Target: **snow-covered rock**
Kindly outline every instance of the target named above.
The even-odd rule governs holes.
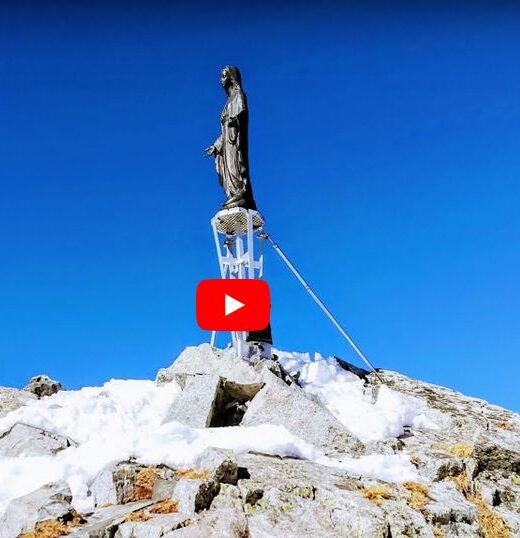
[[[72,446],[78,446],[74,441],[64,436],[58,434],[54,434],[41,429],[23,424],[16,424],[6,432],[0,435],[0,457],[36,456],[49,455],[53,455]]]
[[[314,446],[321,448],[326,454],[345,453],[356,454],[362,451],[363,446],[328,409],[310,398],[300,387],[293,385],[289,386],[277,378],[273,376],[251,402],[245,413],[241,425],[246,426],[254,426],[266,423],[274,424],[285,427],[293,434],[303,439]]]
[[[21,390],[13,389],[15,388],[0,387],[0,418],[17,409],[25,405],[30,401],[36,399],[36,395]]]
[[[215,350],[206,344],[186,349],[171,366],[160,371],[155,381],[111,380],[103,386],[60,392],[41,399],[20,391],[0,389],[0,516],[7,525],[0,525],[0,538],[17,538],[21,528],[29,530],[44,519],[61,519],[60,510],[68,514],[67,531],[73,538],[180,538],[184,537],[351,536],[484,536],[490,520],[498,536],[520,536],[520,417],[514,413],[461,394],[386,371],[379,371],[383,386],[377,377],[333,357],[276,351],[277,360],[248,363],[237,359],[230,350]],[[69,519],[73,509],[82,517]],[[57,512],[45,507],[57,505]]]
[[[222,377],[234,382],[245,385],[257,383],[261,381],[261,376],[253,370],[247,362],[243,361],[238,361],[234,355],[229,351],[213,348],[208,344],[203,344],[186,348],[173,363],[170,367],[159,370],[156,379],[157,384],[160,385],[174,381],[176,375],[194,375],[210,374]]]
[[[47,520],[55,520],[63,517],[73,511],[70,503],[72,496],[70,489],[64,481],[44,486],[35,491],[24,496],[10,501],[3,515],[0,519],[0,538],[15,538],[21,533],[32,530],[35,526],[37,522]]]

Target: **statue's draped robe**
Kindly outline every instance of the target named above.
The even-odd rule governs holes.
[[[221,115],[221,136],[215,141],[214,145],[217,151],[215,162],[221,185],[228,197],[223,207],[243,207],[249,209],[257,209],[254,201],[249,173],[248,144],[248,113],[246,97],[239,86],[234,86],[231,90]]]
[[[230,94],[221,114],[221,134],[213,144],[217,151],[215,162],[221,185],[226,194],[227,199],[223,206],[224,208],[239,207],[256,210],[256,206],[253,195],[249,172],[248,145],[248,112],[246,96],[238,85],[231,88]],[[271,328],[269,324],[264,330],[247,333],[247,342],[272,343]]]

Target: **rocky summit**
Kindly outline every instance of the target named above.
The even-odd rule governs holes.
[[[335,358],[276,352],[275,360],[241,361],[231,351],[202,346],[187,348],[169,367],[160,370],[155,381],[112,381],[101,387],[76,391],[58,390],[24,391],[0,387],[0,538],[52,538],[63,536],[79,538],[290,537],[520,537],[520,415],[447,389],[383,370],[374,375]]]

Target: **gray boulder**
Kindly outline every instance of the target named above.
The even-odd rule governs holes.
[[[101,471],[95,478],[90,486],[90,494],[96,506],[123,504],[136,501],[164,498],[172,491],[177,479],[175,471],[166,467],[150,467],[130,462],[121,462],[113,468]]]
[[[0,418],[2,418],[12,411],[13,411],[25,405],[30,401],[36,399],[36,396],[28,392],[6,387],[0,387]]]
[[[388,528],[384,513],[381,509],[364,498],[358,488],[358,482],[346,480],[344,471],[308,462],[249,454],[241,456],[238,461],[240,468],[247,469],[247,473],[242,471],[243,478],[239,478],[238,485],[244,505],[244,510],[247,517],[250,537],[287,536],[295,538],[299,536],[314,537],[328,536],[332,537],[355,536],[386,537]]]
[[[492,438],[509,446],[514,446],[520,435],[520,415],[477,398],[469,397],[451,389],[412,379],[398,373],[389,371],[380,371],[379,376],[383,378],[386,385],[400,393],[418,398],[427,404],[429,416],[442,426],[439,431],[443,435],[449,432],[452,442],[469,442],[481,433],[490,432]],[[369,374],[369,379],[377,386],[379,384],[373,374]]]
[[[450,523],[463,523],[471,525],[476,523],[477,517],[477,512],[475,506],[469,503],[452,482],[448,481],[435,483],[430,486],[430,495],[432,499],[426,508],[427,516],[432,523],[439,526],[446,525]]]
[[[159,370],[156,379],[157,384],[164,384],[176,380],[176,375],[215,375],[242,385],[252,384],[262,382],[261,376],[248,364],[244,361],[238,358],[230,351],[213,348],[208,344],[203,344],[195,347],[187,347],[173,363],[170,367]]]
[[[241,421],[248,403],[262,387],[263,383],[240,384],[226,379],[216,374],[174,374],[174,377],[183,390],[174,401],[163,422],[177,421],[192,427],[212,427],[238,425]]]
[[[123,505],[99,507],[94,513],[89,516],[86,524],[73,530],[68,536],[72,538],[113,538],[119,527],[133,514],[153,504],[150,499],[145,501],[133,502]]]
[[[296,383],[289,384],[271,371],[269,364],[262,361],[254,366],[236,357],[232,352],[214,349],[207,343],[196,347],[186,348],[170,367],[159,372],[156,380],[160,384],[176,380],[184,389],[172,406],[165,420],[181,420],[191,425],[220,426],[236,425],[253,426],[268,423],[284,426],[292,433],[330,454],[339,453],[360,453],[364,447],[324,406],[310,398]]]
[[[114,538],[162,538],[170,532],[185,526],[191,524],[191,521],[187,515],[182,513],[168,514],[162,514],[158,515],[154,514],[147,515],[145,511],[145,518],[151,517],[145,521],[125,522],[118,526],[117,532],[115,533]]]
[[[182,495],[182,511],[193,512],[208,506],[214,496],[218,493],[221,483],[229,483],[236,484],[237,478],[237,465],[233,452],[226,450],[214,448],[207,448],[196,458],[192,467],[188,470],[176,470],[165,466],[149,467],[134,462],[121,462],[113,468],[103,470],[95,478],[89,488],[95,506],[124,504],[140,500],[149,500],[178,499]],[[199,479],[203,484],[197,485]]]
[[[39,375],[32,378],[27,385],[24,390],[35,395],[39,398],[46,396],[50,396],[54,394],[63,389],[63,388],[60,382],[53,380],[49,377],[45,375]]]
[[[213,374],[204,374],[202,375],[194,375],[184,380],[182,392],[177,397],[174,401],[165,418],[164,423],[175,421],[180,422],[189,426],[200,428],[209,427],[214,414],[221,381],[220,376]]]
[[[191,515],[209,508],[213,499],[218,492],[220,485],[208,480],[200,479],[184,479],[177,483],[173,492],[173,498],[178,501],[180,511]]]
[[[197,347],[186,348],[169,368],[160,370],[157,377],[157,383],[162,384],[174,381],[178,383],[182,391],[175,400],[165,418],[164,422],[177,421],[195,427],[213,427],[238,425],[241,421],[248,404],[263,386],[265,374],[257,372],[253,367],[230,352],[211,348],[207,343]]]
[[[209,510],[201,512],[193,517],[189,524],[173,532],[165,534],[163,538],[243,538],[249,536],[248,522],[244,512],[242,500],[238,488],[232,485],[223,484],[219,493],[214,499]]]
[[[9,502],[4,514],[0,519],[0,538],[15,538],[20,534],[32,530],[38,522],[45,520],[63,518],[70,514],[73,510],[70,503],[72,499],[72,495],[69,487],[64,481],[46,485],[31,493],[13,500]]]
[[[198,456],[193,465],[194,477],[200,478],[182,479],[182,475],[171,496],[179,502],[179,510],[185,513],[194,514],[210,507],[214,499],[219,493],[223,484],[236,484],[238,479],[238,469],[235,457],[231,451],[213,448],[208,448]]]
[[[385,513],[389,529],[389,536],[415,537],[428,538],[436,538],[432,526],[426,520],[424,516],[420,511],[410,508],[403,499],[386,501],[382,507]]]
[[[240,425],[247,426],[254,426],[268,423],[283,426],[296,436],[321,449],[328,454],[347,453],[360,453],[363,449],[362,443],[353,436],[325,407],[309,398],[300,387],[293,385],[289,386],[273,375],[250,403]]]
[[[77,443],[66,437],[48,432],[41,429],[23,424],[15,424],[12,428],[0,436],[0,456],[5,457],[53,455],[72,446],[77,446]]]
[[[195,459],[194,466],[195,469],[203,470],[207,472],[210,479],[217,483],[236,484],[238,477],[238,471],[237,462],[234,453],[230,450],[210,447],[206,449]]]
[[[489,509],[501,517],[504,525],[509,525],[513,537],[520,529],[517,515],[520,507],[520,418],[518,414],[478,399],[467,396],[450,389],[412,379],[394,372],[383,371],[378,372],[390,388],[423,401],[428,406],[426,415],[439,425],[438,429],[413,428],[400,439],[403,446],[403,452],[408,453],[419,474],[425,479],[433,482],[430,488],[433,500],[426,508],[424,513],[429,523],[441,529],[446,536],[477,536],[482,533],[474,504],[451,481],[465,476],[468,493],[482,499]],[[376,385],[375,377],[371,374],[367,377]]]

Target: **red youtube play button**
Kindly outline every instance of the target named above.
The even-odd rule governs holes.
[[[269,323],[270,313],[270,297],[269,288],[266,282],[262,280],[246,279],[212,279],[199,282],[196,293],[196,316],[198,325],[204,330],[219,331],[256,331],[265,329]]]

